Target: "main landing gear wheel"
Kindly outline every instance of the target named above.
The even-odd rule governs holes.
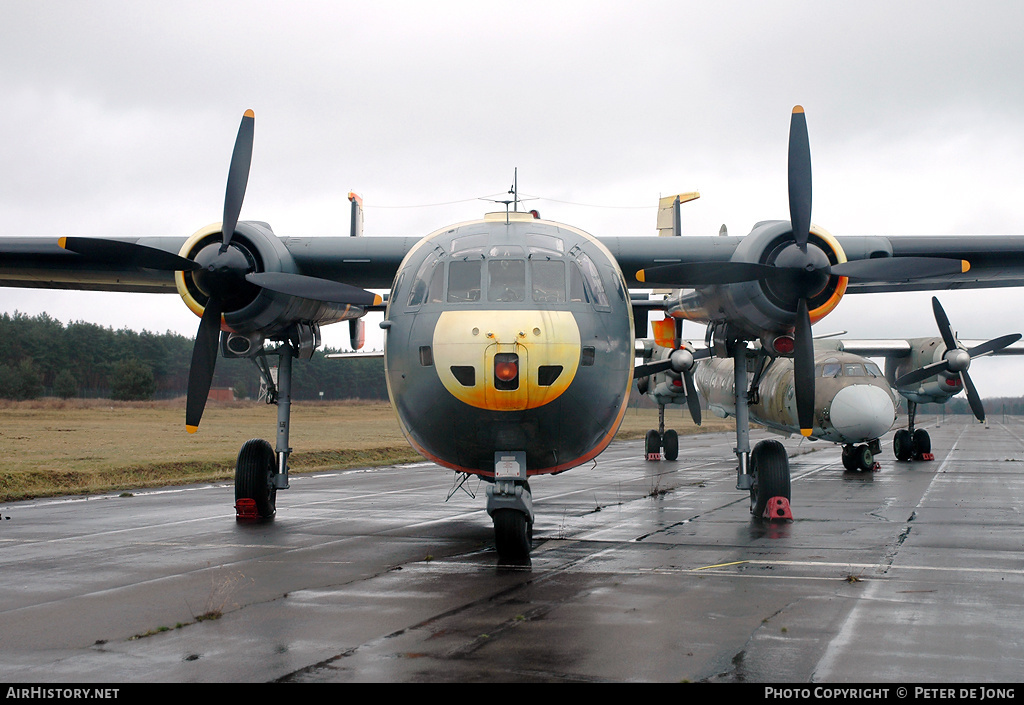
[[[678,433],[672,429],[667,429],[662,436],[657,430],[649,430],[645,437],[645,457],[649,460],[655,460],[660,458],[663,452],[665,460],[677,460],[679,446],[678,437]]]
[[[236,513],[238,519],[255,519],[260,520],[272,518],[276,512],[276,455],[269,443],[262,439],[253,439],[246,442],[240,450],[236,464],[235,487]]]
[[[532,546],[532,522],[528,521],[527,515],[520,511],[513,509],[497,509],[492,515],[497,553],[502,560],[510,560],[519,561],[528,559]]]
[[[894,434],[893,445],[894,453],[898,461],[908,461],[913,457],[914,449],[911,434],[907,429],[900,429]]]
[[[779,441],[767,440],[756,444],[750,456],[750,466],[753,483],[750,489],[751,513],[758,517],[763,516],[770,500],[777,498],[785,498],[788,512],[788,503],[791,498],[791,484],[789,463],[785,448]]]
[[[926,455],[931,454],[931,448],[930,437],[925,429],[916,429],[913,434],[912,438],[913,442],[913,455],[915,459],[921,460]]]
[[[843,447],[842,454],[842,462],[846,470],[851,471],[859,471],[868,472],[874,470],[874,455],[868,445],[848,445]]]
[[[677,432],[671,428],[665,431],[662,442],[662,444],[664,451],[664,456],[666,460],[676,460],[678,456],[679,445]]]

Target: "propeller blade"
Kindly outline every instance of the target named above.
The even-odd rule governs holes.
[[[794,239],[801,250],[805,251],[810,229],[812,187],[810,154],[806,118],[802,106],[795,106],[792,113],[789,144],[788,179],[790,213]]]
[[[813,342],[810,319],[806,299],[800,299],[798,303],[797,317],[794,333],[795,342],[794,361],[794,381],[798,420],[801,430],[801,434],[808,438],[811,434],[813,425],[815,391]]]
[[[966,260],[922,257],[891,257],[887,258],[857,260],[830,266],[831,274],[858,279],[878,281],[908,281],[914,279],[962,273],[968,271],[970,266]]]
[[[667,358],[656,362],[647,363],[634,368],[633,378],[638,379],[669,370],[672,366],[671,360]]]
[[[253,284],[275,292],[319,301],[364,306],[379,305],[382,301],[380,295],[343,283],[302,275],[277,272],[248,273],[244,278]]]
[[[950,322],[937,298],[933,296],[932,301],[934,316],[942,338],[947,350],[955,350],[958,346],[956,340],[951,328]]]
[[[949,366],[947,360],[941,360],[908,373],[895,380],[894,385],[898,388],[906,387],[938,374],[947,370]]]
[[[1022,338],[1021,334],[1009,334],[988,341],[968,350],[968,354],[972,359],[978,357],[1000,350]]]
[[[246,110],[241,121],[237,135],[230,164],[226,188],[222,224],[222,252],[226,250],[233,236],[238,220],[247,185],[251,161],[254,135],[254,114],[252,110]]]
[[[701,426],[701,406],[691,370],[683,373],[686,396],[686,400],[691,418],[696,425]]]
[[[102,261],[130,266],[135,266],[164,271],[192,271],[200,267],[195,262],[170,252],[151,247],[128,242],[95,238],[63,237],[58,240],[59,246],[67,250]]]
[[[960,376],[964,386],[970,406],[975,416],[978,420],[983,422],[985,419],[985,414],[981,398],[967,372],[963,371]]]
[[[658,286],[694,286],[717,285],[751,281],[771,276],[777,271],[774,266],[745,262],[696,262],[657,266],[637,271],[636,276],[638,281]]]
[[[222,309],[222,305],[219,299],[211,297],[205,307],[194,344],[188,383],[186,406],[186,430],[190,433],[196,433],[203,414],[212,382],[217,357]]]

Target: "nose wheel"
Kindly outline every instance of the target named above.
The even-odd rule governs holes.
[[[855,445],[850,444],[843,447],[842,454],[842,462],[845,469],[849,471],[864,472],[869,472],[875,470],[877,465],[874,459],[876,452],[870,444]],[[879,442],[873,441],[874,445]]]
[[[525,478],[525,456],[520,477],[513,479],[498,479],[486,487],[487,501],[486,510],[493,522],[496,552],[502,562],[522,562],[528,560],[532,546],[534,515],[532,507],[532,496],[529,485]]]

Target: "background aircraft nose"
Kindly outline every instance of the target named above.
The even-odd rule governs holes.
[[[851,442],[860,442],[880,437],[890,429],[895,420],[895,407],[891,396],[880,387],[869,385],[853,385],[840,390],[833,399],[830,410],[830,416],[833,426]]]

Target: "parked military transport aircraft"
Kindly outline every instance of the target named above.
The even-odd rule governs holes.
[[[888,340],[815,340],[815,385],[812,438],[843,445],[842,463],[848,471],[867,471],[877,468],[875,457],[881,452],[880,439],[894,424],[900,395],[908,401],[908,428],[897,430],[893,448],[898,460],[930,459],[930,439],[925,429],[914,428],[917,403],[944,403],[964,389],[977,419],[984,421],[984,408],[967,372],[971,359],[990,354],[1024,354],[1024,346],[1014,345],[1022,336],[1015,333],[984,342],[956,340],[939,301],[933,297],[933,309],[943,337]],[[638,386],[660,406],[660,429],[648,431],[645,452],[648,459],[675,459],[678,452],[678,436],[674,430],[664,428],[664,406],[688,404],[693,421],[700,424],[701,412],[697,391],[707,402],[709,410],[720,417],[735,416],[735,368],[730,358],[705,359],[705,352],[691,343],[684,344],[694,362],[680,374],[671,368],[639,381]],[[795,400],[794,364],[792,358],[755,356],[758,366],[746,372],[747,403],[751,421],[788,436],[800,431]],[[647,359],[672,355],[671,347],[657,347],[644,340],[641,356]],[[885,373],[872,361],[852,351],[886,358]],[[755,506],[755,510],[760,514],[764,508]]]
[[[260,368],[278,406],[276,447],[263,440],[248,441],[238,454],[235,505],[240,514],[267,518],[275,513],[277,490],[288,486],[291,367],[294,358],[307,358],[318,345],[320,325],[359,318],[382,303],[369,289],[390,289],[384,318],[386,375],[392,402],[411,445],[439,465],[488,480],[487,510],[493,519],[497,549],[502,557],[528,556],[534,519],[530,478],[564,471],[594,458],[610,443],[622,418],[634,372],[634,337],[644,337],[650,308],[708,324],[708,350],[745,370],[748,355],[793,358],[795,403],[802,431],[811,432],[815,383],[811,325],[829,313],[846,293],[1024,285],[1024,237],[833,236],[811,222],[811,171],[805,116],[798,106],[792,113],[789,154],[789,221],[760,222],[746,237],[595,237],[576,228],[514,210],[442,228],[422,238],[346,237],[278,237],[267,223],[239,220],[253,144],[253,114],[243,116],[229,170],[222,220],[191,235],[116,240],[0,238],[0,284],[7,286],[177,293],[201,319],[195,341],[186,407],[186,427],[193,432],[199,427],[217,355],[251,357]],[[741,433],[737,445],[738,487],[763,497],[789,499],[789,463],[776,446],[763,442],[752,451]],[[656,284],[681,290],[666,303],[633,301],[629,289],[647,289]],[[748,426],[746,380],[735,391],[738,428]],[[649,363],[642,377],[686,361],[674,350],[665,360]],[[276,381],[267,360],[279,357]],[[359,202],[353,198],[353,218],[359,220]]]

